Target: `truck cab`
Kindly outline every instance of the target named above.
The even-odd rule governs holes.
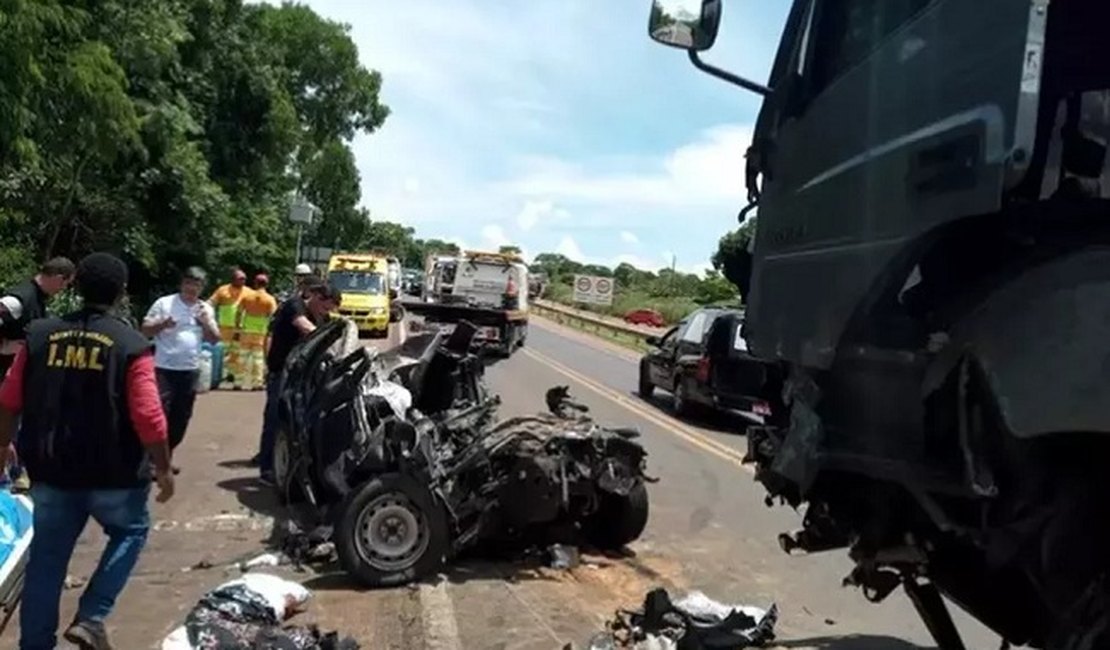
[[[370,254],[346,253],[333,255],[328,262],[327,281],[341,290],[342,296],[339,314],[355,322],[360,332],[375,338],[387,338],[391,312],[391,305],[389,281],[390,272],[388,258]]]
[[[744,335],[755,355],[782,366],[790,421],[749,432],[749,457],[768,493],[807,510],[800,533],[782,538],[784,549],[813,552],[848,547],[856,567],[846,580],[880,600],[902,585],[942,648],[964,648],[940,595],[960,604],[1010,643],[1041,648],[1110,647],[1110,588],[1100,581],[1110,564],[1110,506],[1088,497],[1110,489],[1110,385],[1105,342],[1110,315],[1110,65],[1110,2],[1097,0],[793,0],[767,83],[746,79],[701,59],[717,38],[724,0],[653,0],[648,21],[649,38],[684,51],[696,69],[763,97],[746,160],[747,205],[740,214],[757,214],[758,223],[742,292],[748,304]]]

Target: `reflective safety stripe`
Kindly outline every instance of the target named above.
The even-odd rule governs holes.
[[[269,323],[269,317],[264,315],[252,315],[245,312],[242,322],[242,328],[244,332],[254,334],[266,334]]]
[[[233,328],[235,326],[236,314],[238,308],[237,304],[231,303],[233,304],[225,304],[217,307],[218,325],[221,327]]]

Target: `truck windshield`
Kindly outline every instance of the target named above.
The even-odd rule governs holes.
[[[384,280],[381,273],[367,271],[335,271],[328,274],[329,282],[335,286],[343,293],[351,293],[379,295],[384,293]]]

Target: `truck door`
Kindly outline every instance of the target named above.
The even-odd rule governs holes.
[[[991,213],[998,208],[1009,173],[1010,151],[1032,151],[1023,115],[1036,105],[1036,75],[1026,84],[1026,46],[1037,47],[1029,25],[1035,2],[980,2],[957,0],[811,0],[795,42],[783,42],[780,54],[792,51],[788,65],[777,71],[759,119],[753,141],[762,181],[749,316],[753,352],[764,358],[780,357],[814,367],[829,366],[852,313],[904,246],[922,232],[962,215]],[[1032,65],[1039,62],[1040,49],[1031,49]]]

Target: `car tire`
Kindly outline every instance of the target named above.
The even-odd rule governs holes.
[[[689,416],[692,409],[692,405],[689,399],[685,378],[679,377],[676,382],[672,392],[672,409],[675,414],[681,417]]]
[[[275,435],[273,453],[273,471],[274,487],[279,503],[285,506],[289,501],[291,474],[291,456],[289,434],[286,427],[283,423],[278,429]]]
[[[411,477],[400,473],[378,475],[351,492],[339,507],[334,539],[340,564],[349,575],[361,584],[371,588],[395,586],[411,583],[436,572],[442,567],[450,547],[450,535],[445,512],[428,487]]]
[[[648,494],[645,484],[640,481],[625,496],[601,492],[599,509],[588,521],[585,529],[586,539],[599,550],[616,551],[639,538],[645,530],[649,516],[649,503]]]
[[[642,361],[639,368],[638,389],[638,395],[645,399],[651,399],[654,394],[655,387],[651,382],[649,375],[647,364]]]

